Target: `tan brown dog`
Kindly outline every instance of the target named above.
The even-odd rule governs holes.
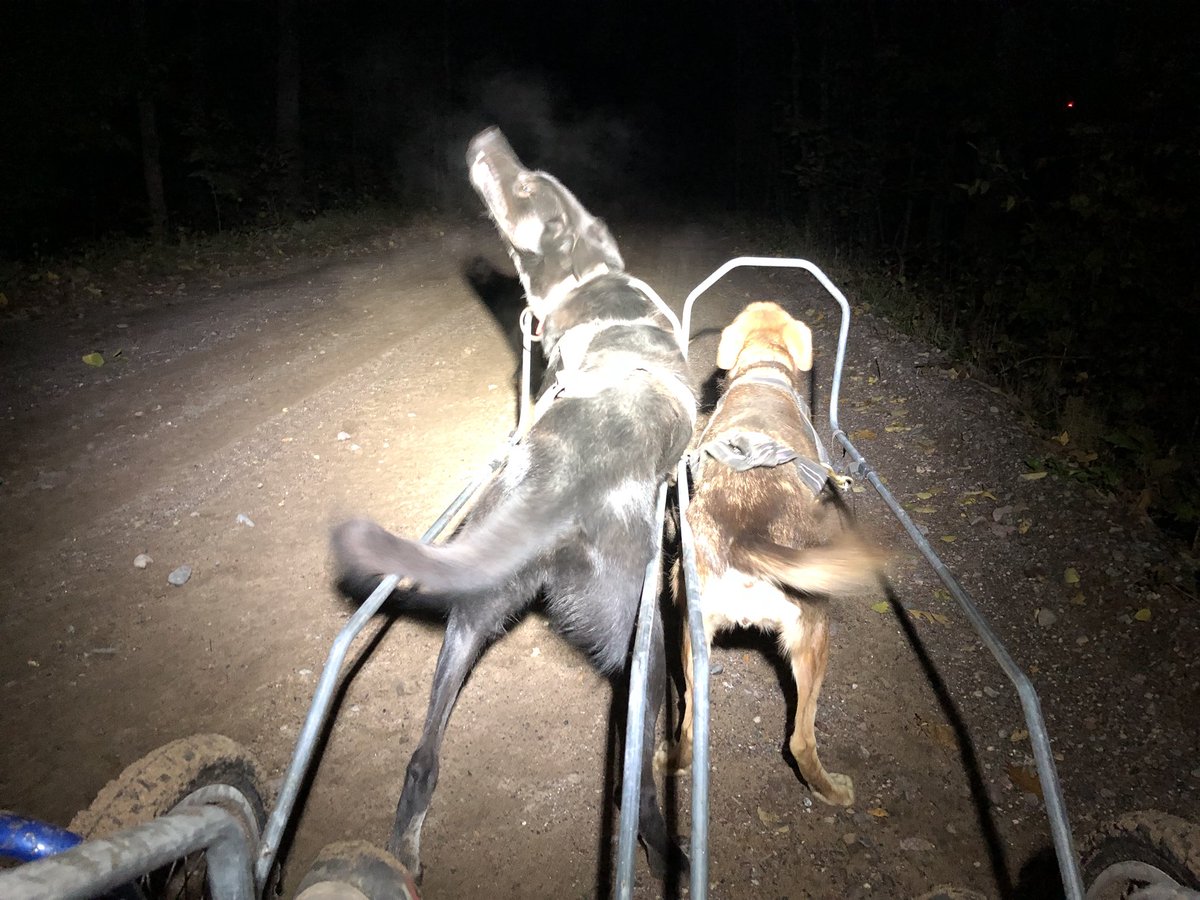
[[[686,517],[693,531],[705,634],[710,647],[715,632],[737,626],[777,631],[781,648],[790,660],[797,691],[797,710],[789,747],[803,777],[819,800],[836,805],[850,805],[855,797],[850,777],[825,770],[818,756],[814,728],[816,704],[827,666],[829,596],[861,593],[878,585],[879,558],[841,530],[841,509],[815,430],[808,423],[807,387],[812,366],[812,331],[774,303],[756,302],[747,307],[722,333],[716,365],[727,372],[726,388],[693,457],[694,496]],[[692,751],[692,663],[690,642],[685,628],[683,644],[686,688],[680,740],[673,748],[660,748],[655,760],[658,770],[679,772],[690,766]],[[676,570],[675,595],[682,608],[687,602],[680,571]]]

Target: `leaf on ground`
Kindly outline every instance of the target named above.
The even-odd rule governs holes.
[[[757,813],[758,817],[762,824],[769,827],[773,827],[779,822],[781,817],[777,814],[769,812],[761,807],[757,807]]]
[[[1069,432],[1063,431],[1062,433],[1054,437],[1053,440],[1062,446],[1066,446],[1070,441]]]
[[[1032,522],[1027,519],[1021,519],[1018,524],[1018,532],[1023,535],[1029,531],[1032,526]]]
[[[944,588],[937,588],[932,591],[934,599],[949,602],[952,598],[950,592]]]
[[[891,604],[887,601],[880,601],[875,603],[871,607],[871,609],[876,612],[882,614],[889,612],[891,608]]]
[[[1027,739],[1029,736],[1029,732],[1024,729],[1017,729],[1012,732],[1009,739],[1013,742],[1018,742]]]
[[[998,501],[997,496],[992,491],[985,489],[981,490],[969,491],[963,494],[963,497],[976,497]]]
[[[1152,616],[1150,608],[1141,608],[1134,614],[1133,618],[1137,621],[1142,622],[1146,622],[1150,621]]]
[[[1039,799],[1043,797],[1042,787],[1036,771],[1030,767],[1010,765],[1006,769],[1012,784],[1024,793],[1035,794]]]
[[[871,816],[875,818],[887,818],[889,815],[888,811],[882,807],[874,807],[866,809],[866,812]]]
[[[1070,602],[1074,605],[1085,605],[1086,601],[1085,596],[1082,591],[1078,591],[1070,597]]]
[[[105,361],[103,355],[98,352],[92,352],[83,356],[82,361],[86,364],[93,367],[99,367],[104,365]]]
[[[891,433],[906,432],[911,431],[913,427],[898,423],[892,423],[884,427],[885,432]]]
[[[942,542],[949,543],[953,543],[957,541],[957,536],[953,535],[944,535],[940,537]]]
[[[931,491],[918,491],[915,496],[921,500],[926,500],[931,499],[935,494]]]
[[[869,428],[865,428],[852,432],[850,435],[851,439],[855,441],[860,440],[873,440],[877,438],[876,432]]]
[[[918,728],[928,737],[940,746],[953,750],[957,748],[957,740],[955,730],[951,725],[942,723],[934,723],[921,720],[918,715],[917,720]]]
[[[937,512],[935,507],[929,506],[922,506],[918,507],[914,507],[913,512],[924,514],[929,514]]]
[[[1068,567],[1064,572],[1063,580],[1066,585],[1076,585],[1080,583],[1080,577],[1078,571],[1072,567]]]
[[[1031,481],[1039,480],[1047,476],[1048,472],[1044,470],[1035,471],[1021,474],[1020,477],[1022,480]]]
[[[908,612],[912,618],[918,621],[926,621],[943,625],[949,625],[950,621],[946,615],[939,613],[910,609]]]

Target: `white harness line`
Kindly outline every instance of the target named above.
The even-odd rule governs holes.
[[[599,333],[613,327],[646,325],[659,327],[659,323],[649,316],[635,319],[608,319],[583,322],[565,331],[556,344],[553,352],[558,354],[561,366],[555,381],[533,405],[528,425],[518,429],[523,436],[546,412],[556,399],[563,397],[593,397],[608,389],[625,383],[631,375],[639,371],[647,373],[665,387],[687,415],[694,428],[697,416],[696,399],[690,388],[680,376],[665,367],[649,364],[635,354],[621,354],[630,358],[622,364],[605,366],[602,370],[583,370],[582,365],[592,341]],[[626,282],[649,299],[667,320],[675,340],[686,358],[686,348],[679,319],[661,297],[645,282],[625,274]],[[612,271],[604,267],[600,267],[586,278],[571,287],[572,291]],[[523,333],[529,328],[526,313],[532,314],[528,306],[522,314]],[[540,340],[540,336],[528,335],[529,340]]]

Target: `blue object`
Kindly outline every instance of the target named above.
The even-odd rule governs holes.
[[[82,837],[63,828],[41,821],[0,811],[0,857],[16,859],[27,862],[58,854],[82,842]]]

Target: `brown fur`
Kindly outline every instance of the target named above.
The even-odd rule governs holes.
[[[842,505],[827,489],[816,497],[790,464],[739,472],[710,459],[696,485],[687,518],[694,536],[700,599],[708,644],[717,631],[738,626],[753,626],[778,632],[781,650],[789,657],[797,691],[797,711],[789,748],[806,782],[820,800],[837,805],[851,805],[854,796],[851,778],[825,770],[817,754],[814,725],[816,704],[826,669],[828,646],[827,599],[832,595],[858,594],[877,586],[880,558],[842,530]],[[774,370],[787,376],[794,390],[807,399],[808,372],[812,365],[811,331],[774,303],[752,303],[723,332],[718,352],[718,366],[728,370],[728,389],[705,434],[706,441],[740,429],[762,433],[802,455],[816,459],[816,450],[793,400],[781,388],[736,380],[751,369]],[[682,771],[690,765],[692,749],[692,659],[690,638],[684,629],[685,706],[679,742],[660,749],[654,760],[659,771]],[[675,577],[675,599],[683,607],[687,601],[680,572]]]

